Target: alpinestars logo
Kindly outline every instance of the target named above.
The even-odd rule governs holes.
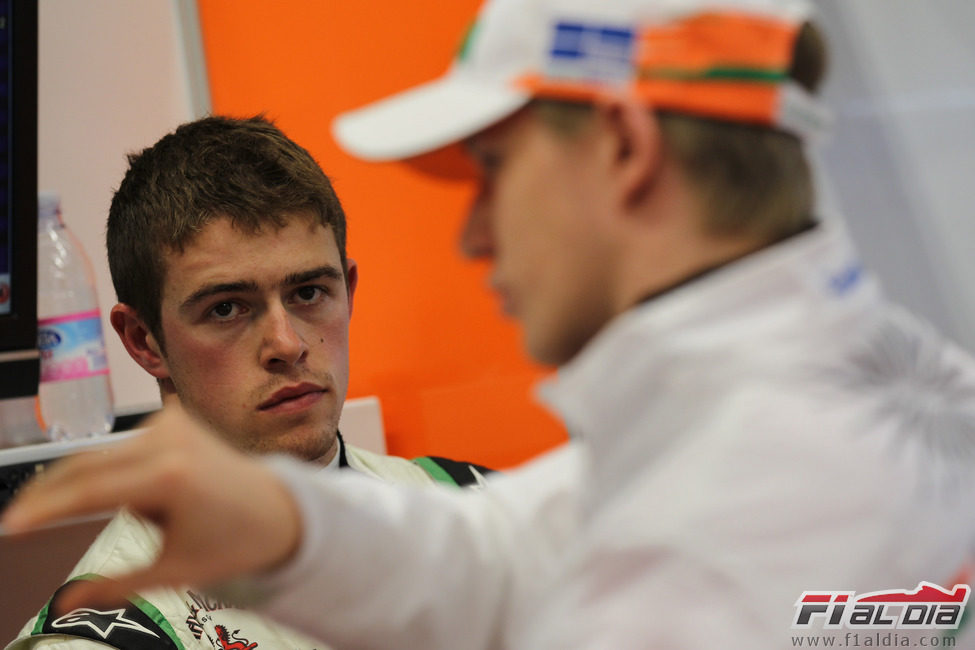
[[[58,629],[66,629],[74,627],[88,627],[95,631],[102,639],[107,639],[115,629],[129,630],[157,637],[159,636],[137,622],[125,617],[125,609],[118,609],[107,611],[103,611],[87,608],[79,608],[61,617],[52,623],[52,627]]]
[[[941,630],[958,629],[970,594],[970,586],[958,583],[950,590],[922,580],[913,591],[897,590],[871,592],[858,595],[852,591],[804,591],[795,603],[796,612],[792,628],[805,628],[818,624],[824,629],[936,629]]]

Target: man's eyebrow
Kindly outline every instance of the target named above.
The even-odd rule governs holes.
[[[200,302],[212,296],[227,293],[238,293],[257,292],[261,289],[256,281],[243,281],[216,283],[205,285],[194,292],[180,304],[180,309],[185,310],[193,307]],[[321,278],[333,280],[341,280],[345,278],[341,270],[330,264],[320,267],[288,274],[284,279],[281,286],[289,286],[301,284]]]
[[[321,278],[333,280],[340,280],[344,279],[344,275],[342,271],[331,264],[313,269],[294,273],[287,275],[283,284],[286,286],[300,284]]]
[[[182,309],[186,309],[190,308],[209,297],[215,295],[225,293],[255,292],[259,290],[257,283],[253,281],[236,281],[238,282],[217,283],[205,285],[196,291],[183,301],[180,307]]]

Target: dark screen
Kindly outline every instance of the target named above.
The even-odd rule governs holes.
[[[11,310],[11,236],[12,224],[10,187],[11,179],[11,151],[10,147],[11,135],[11,43],[9,26],[10,20],[9,0],[0,0],[0,57],[0,120],[2,124],[0,131],[0,205],[3,209],[0,213],[0,314],[9,314]]]
[[[38,372],[36,306],[37,210],[37,0],[0,0],[0,399],[36,395]]]

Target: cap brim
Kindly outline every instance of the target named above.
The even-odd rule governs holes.
[[[468,137],[515,112],[529,101],[530,95],[525,91],[506,87],[497,82],[491,83],[477,82],[452,74],[362,108],[342,114],[332,123],[333,134],[340,146],[353,155],[366,160],[378,161],[403,159],[430,152]]]

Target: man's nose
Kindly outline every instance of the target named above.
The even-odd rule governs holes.
[[[494,258],[494,242],[490,216],[490,207],[487,199],[481,194],[472,202],[460,236],[460,246],[463,254],[471,259],[484,258]]]
[[[294,327],[293,317],[283,305],[277,304],[269,307],[264,317],[263,330],[263,338],[261,348],[261,364],[266,367],[278,364],[293,365],[303,360],[308,352],[308,346],[304,339]]]

